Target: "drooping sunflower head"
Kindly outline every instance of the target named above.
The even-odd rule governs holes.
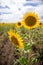
[[[29,29],[30,28],[34,28],[38,26],[39,24],[39,20],[38,16],[34,13],[32,12],[28,12],[30,13],[26,13],[23,18],[22,23],[23,25]]]
[[[13,32],[11,29],[10,31],[8,31],[9,38],[10,40],[13,44],[14,45],[17,47],[22,48],[24,47],[22,40],[18,34]]]
[[[17,28],[22,26],[22,23],[20,22],[19,22],[15,23],[15,24]]]

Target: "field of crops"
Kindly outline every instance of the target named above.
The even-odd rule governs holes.
[[[15,23],[8,23],[10,24],[6,23],[0,23],[0,65],[43,65],[43,23],[37,23],[37,22],[35,23],[30,23],[32,24],[28,23],[26,23],[29,21],[25,20],[28,21],[25,23],[24,24],[24,19],[22,24],[21,22]],[[34,19],[32,19],[29,18],[30,22],[31,22],[31,20],[34,22]],[[36,23],[38,24],[36,26]],[[32,18],[32,16],[30,17]],[[28,26],[29,25],[31,26]]]

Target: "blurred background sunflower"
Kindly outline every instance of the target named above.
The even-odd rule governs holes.
[[[29,12],[25,14],[22,20],[22,24],[27,28],[29,29],[32,28],[30,29],[35,28],[39,25],[39,20],[38,16],[34,13],[33,12]]]
[[[15,25],[17,28],[22,26],[22,23],[21,22],[17,22],[16,24],[15,22]]]
[[[23,48],[23,44],[22,40],[18,34],[13,32],[13,30],[9,30],[11,31],[8,31],[9,38],[10,40],[13,44],[14,45],[17,47],[22,48]]]
[[[43,28],[43,23],[39,22],[41,23],[38,25],[42,26],[40,27]]]

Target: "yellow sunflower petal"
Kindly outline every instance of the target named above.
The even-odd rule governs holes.
[[[32,12],[28,12],[30,13],[26,13],[23,18],[22,20],[22,24],[27,28],[29,29],[32,28],[36,28],[39,24],[39,20],[38,16],[34,13]]]
[[[20,48],[23,48],[24,46],[22,40],[18,34],[13,32],[11,29],[8,33],[9,37],[9,38],[13,44],[14,45],[15,45]]]

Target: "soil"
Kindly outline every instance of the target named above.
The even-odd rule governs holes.
[[[14,47],[10,41],[9,40],[7,35],[5,34],[7,33],[1,32],[0,33],[0,65],[13,65],[14,55]]]

